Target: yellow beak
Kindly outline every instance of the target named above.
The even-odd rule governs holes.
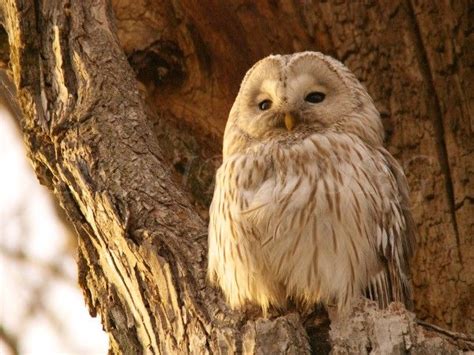
[[[288,131],[292,131],[294,127],[296,122],[295,123],[295,118],[293,117],[291,113],[286,113],[284,119],[285,125]]]

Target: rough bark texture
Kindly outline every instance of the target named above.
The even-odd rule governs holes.
[[[473,347],[469,338],[458,334],[428,330],[416,324],[412,314],[395,305],[382,313],[366,302],[355,309],[349,321],[333,320],[330,333],[324,316],[303,317],[294,312],[263,320],[253,309],[235,313],[227,308],[219,292],[206,284],[206,206],[212,192],[212,177],[219,160],[221,138],[227,114],[243,74],[252,63],[267,54],[319,49],[344,61],[367,86],[384,118],[390,151],[403,162],[412,190],[413,209],[419,231],[418,250],[413,262],[416,313],[419,318],[460,331],[471,332],[474,326],[472,301],[474,290],[474,216],[473,63],[473,10],[466,1],[435,6],[430,1],[370,2],[248,2],[112,0],[113,14],[103,1],[63,1],[5,0],[0,6],[9,42],[11,71],[24,115],[21,123],[30,157],[40,181],[54,191],[79,234],[79,280],[92,315],[100,314],[110,338],[112,353],[240,352],[253,353],[304,353],[312,351],[395,353],[456,353]]]
[[[392,303],[387,310],[380,311],[373,302],[363,301],[355,307],[349,319],[332,320],[330,336],[333,354],[404,354],[408,353],[417,354],[459,354],[461,349],[472,349],[472,339],[456,333],[445,333],[446,337],[434,336],[417,325],[414,314],[406,312],[402,304]]]

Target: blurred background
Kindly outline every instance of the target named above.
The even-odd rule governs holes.
[[[77,282],[77,275],[75,259],[76,246],[75,235],[69,228],[66,220],[46,189],[39,184],[27,159],[17,124],[8,105],[4,102],[0,102],[0,351],[0,355],[15,354],[106,354],[108,346],[107,336],[103,331],[99,318],[90,317]]]

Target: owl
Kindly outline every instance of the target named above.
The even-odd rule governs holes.
[[[412,253],[414,226],[409,209],[407,182],[400,165],[383,146],[384,131],[379,114],[369,94],[348,68],[335,59],[317,52],[303,52],[290,55],[272,55],[257,62],[245,75],[225,128],[223,147],[223,162],[217,172],[215,190],[210,209],[208,270],[209,279],[221,288],[231,307],[238,308],[248,303],[258,304],[265,313],[270,307],[283,308],[290,302],[307,307],[320,303],[346,309],[361,295],[372,298],[383,308],[393,301],[410,304],[410,294],[408,261]]]

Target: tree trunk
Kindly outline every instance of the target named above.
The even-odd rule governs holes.
[[[212,193],[212,179],[218,162],[226,117],[244,72],[258,59],[269,54],[318,49],[344,61],[367,86],[383,116],[389,149],[403,163],[412,191],[413,210],[419,231],[417,252],[412,264],[415,292],[415,311],[419,318],[459,331],[471,331],[474,326],[474,311],[471,305],[474,291],[474,216],[473,63],[473,12],[465,1],[435,6],[430,1],[370,2],[246,2],[113,0],[109,9],[105,0],[4,0],[1,5],[2,21],[8,35],[11,73],[23,112],[21,124],[30,158],[40,181],[54,191],[78,233],[79,282],[92,315],[100,314],[109,337],[111,353],[306,353],[312,351],[398,353],[405,351],[454,353],[474,347],[468,336],[418,325],[413,315],[396,304],[380,312],[369,302],[362,302],[348,321],[333,319],[330,330],[324,316],[308,317],[291,312],[264,319],[252,308],[237,313],[227,307],[220,293],[206,283],[206,209]]]

